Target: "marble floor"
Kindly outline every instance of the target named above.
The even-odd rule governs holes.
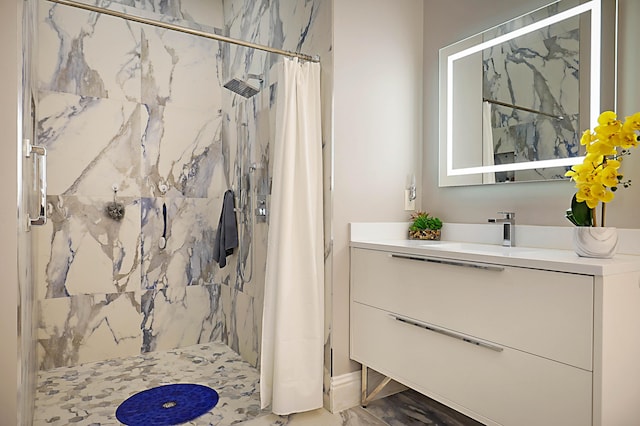
[[[407,391],[372,402],[366,408],[356,407],[334,415],[323,409],[284,417],[275,415],[260,409],[258,372],[222,343],[210,343],[170,351],[149,353],[136,357],[89,363],[76,367],[66,367],[40,372],[38,379],[34,425],[84,425],[89,426],[120,425],[115,416],[115,411],[119,404],[130,396],[140,391],[164,384],[177,383],[195,383],[209,386],[217,391],[220,398],[218,404],[208,413],[186,424],[199,426],[210,425],[222,426],[226,425],[257,426],[266,425],[317,426],[386,426],[438,425],[447,426],[479,425],[480,424],[413,391]]]

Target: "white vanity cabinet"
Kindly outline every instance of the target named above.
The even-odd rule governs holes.
[[[634,271],[607,276],[519,266],[491,259],[474,260],[468,256],[404,250],[365,248],[351,247],[351,289],[350,320],[351,358],[358,362],[488,425],[526,426],[531,425],[576,425],[627,426],[640,423],[640,274]]]

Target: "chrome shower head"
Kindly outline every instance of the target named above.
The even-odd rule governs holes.
[[[235,78],[224,84],[225,88],[234,92],[246,98],[249,98],[257,94],[260,90],[256,88],[244,81]]]

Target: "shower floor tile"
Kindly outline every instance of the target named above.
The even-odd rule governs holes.
[[[260,411],[258,381],[259,373],[223,343],[209,343],[175,350],[154,352],[138,356],[84,364],[76,367],[63,367],[39,373],[36,395],[36,408],[33,425],[120,425],[115,416],[115,409],[128,397],[138,392],[157,386],[174,383],[194,383],[209,386],[217,391],[221,399],[212,411],[187,424],[198,425],[226,425],[237,424],[269,413]]]
[[[479,425],[480,424],[411,390],[370,402],[366,409],[355,407],[334,415],[323,409],[286,416],[278,416],[260,409],[259,390],[259,373],[226,345],[215,342],[174,350],[153,352],[135,357],[88,363],[75,367],[63,367],[39,373],[36,396],[35,426],[59,426],[78,425],[89,426],[122,425],[115,417],[115,412],[120,403],[135,393],[157,386],[174,383],[194,383],[209,386],[218,392],[220,399],[215,408],[202,416],[185,424],[197,426],[224,426],[228,425],[251,426],[281,425],[294,426],[390,426],[428,425],[455,426]]]

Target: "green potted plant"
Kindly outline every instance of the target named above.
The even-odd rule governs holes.
[[[409,239],[436,240],[440,240],[441,234],[441,229],[443,225],[442,221],[438,217],[430,216],[428,212],[417,211],[411,215],[412,223],[409,228]]]

